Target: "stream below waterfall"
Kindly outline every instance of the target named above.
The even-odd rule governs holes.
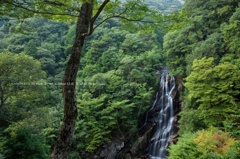
[[[155,126],[153,132],[152,138],[150,139],[148,149],[148,153],[149,159],[166,159],[167,153],[167,149],[169,145],[169,140],[172,135],[173,135],[174,113],[172,94],[174,89],[175,89],[175,81],[174,77],[170,77],[169,78],[167,69],[164,69],[161,74],[159,88],[157,93],[156,94],[154,101],[146,115],[146,119],[145,122],[147,121],[148,115],[150,111],[156,108],[158,108],[159,109],[158,116],[155,121]]]

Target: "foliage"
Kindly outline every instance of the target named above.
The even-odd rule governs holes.
[[[194,139],[196,136],[196,134],[184,134],[183,136],[179,138],[178,143],[175,145],[171,145],[169,149],[169,152],[170,154],[168,158],[171,159],[184,159],[188,158],[191,159],[195,159],[202,155],[202,153],[198,150],[197,145],[194,141]]]
[[[213,129],[213,130],[210,129],[209,131],[203,130],[198,132],[199,134],[199,136],[194,139],[194,142],[199,146],[199,150],[208,153],[212,153],[218,156],[223,154],[227,151],[232,147],[234,143],[234,139],[229,136],[229,134],[221,131],[217,131]]]
[[[149,4],[149,5],[151,9],[156,10],[160,10],[166,15],[167,15],[173,12],[174,11],[178,10],[178,9],[182,8],[182,4],[181,2],[177,0],[165,1],[158,1],[150,0],[146,2]],[[169,7],[166,7],[167,6]]]
[[[80,66],[81,70],[78,75],[77,87],[78,91],[79,113],[79,122],[77,122],[77,127],[73,154],[80,154],[78,153],[85,150],[92,152],[104,142],[108,142],[114,137],[122,137],[127,140],[137,131],[138,123],[149,104],[153,90],[156,85],[157,77],[155,73],[157,69],[161,68],[164,64],[160,42],[164,33],[159,31],[158,34],[146,34],[146,32],[152,32],[162,20],[162,16],[156,11],[151,11],[147,9],[146,4],[141,1],[128,1],[125,3],[121,1],[110,1],[101,17],[97,20],[96,25],[107,22],[97,28],[92,36],[87,38],[85,44]],[[25,12],[20,8],[14,12],[19,14],[19,20],[24,19],[20,24],[16,18],[14,21],[8,21],[8,25],[1,25],[0,31],[0,35],[4,40],[0,42],[0,47],[1,51],[7,49],[17,56],[22,55],[31,56],[36,60],[40,61],[41,67],[46,73],[47,78],[44,84],[48,91],[41,91],[44,95],[43,100],[39,100],[40,96],[34,98],[40,102],[34,103],[36,107],[31,107],[31,101],[26,99],[30,104],[21,103],[26,109],[25,114],[22,118],[18,117],[16,121],[21,124],[20,128],[29,125],[31,133],[47,139],[47,145],[52,145],[57,134],[57,130],[61,121],[63,109],[60,93],[61,85],[61,79],[64,67],[72,46],[75,32],[75,23],[70,24],[55,22],[41,18],[28,18],[41,4],[34,7],[29,2],[25,2],[24,7],[28,6],[29,11]],[[62,12],[61,9],[69,7],[75,9],[76,5],[72,5],[73,1],[66,2],[66,5],[59,1],[53,9],[50,3],[45,4],[49,9],[49,13],[53,13],[51,17],[47,15],[42,16],[61,21],[70,16],[67,21],[74,21],[77,14],[76,10]],[[7,123],[2,129],[11,129],[15,132],[19,128],[15,121],[12,123]],[[137,30],[141,28],[146,30],[142,33],[135,33],[121,30],[126,27]],[[5,13],[4,7],[0,9],[0,17],[8,20],[9,17],[5,17],[2,15],[14,16],[10,13]],[[7,3],[1,2],[5,8],[12,9],[11,3],[15,3],[15,1]],[[120,25],[118,20],[104,20],[114,16],[125,23]],[[45,12],[45,8],[39,8],[38,12]],[[100,2],[95,6],[94,13],[98,9]],[[11,139],[5,133],[4,138]],[[20,115],[16,110],[13,115]],[[153,20],[158,21],[153,26]],[[65,13],[69,15],[58,16]],[[21,5],[20,1],[19,3],[14,5]],[[145,17],[147,11],[148,18]],[[123,7],[127,8],[125,12]],[[139,20],[139,23],[133,24]],[[15,103],[11,104],[16,107]]]
[[[59,23],[44,19],[29,18],[24,21],[26,22],[21,24],[17,23],[12,24],[10,27],[4,25],[0,28],[0,32],[3,31],[4,36],[3,40],[6,43],[0,44],[0,48],[1,52],[5,49],[13,53],[25,52],[25,54],[29,55],[40,61],[43,69],[47,74],[49,76],[54,76],[63,71],[62,64],[65,60],[66,56],[63,45],[65,40],[65,36],[68,31],[68,25],[64,23]],[[11,31],[16,29],[20,24],[21,28],[27,30],[27,28],[31,30],[25,34],[19,32]]]
[[[240,32],[239,28],[240,24],[239,18],[240,20],[240,8],[238,7],[231,17],[228,24],[224,23],[222,28],[224,40],[229,48],[229,52],[230,51],[233,53],[238,54],[238,58],[239,56],[239,52],[240,52],[239,48],[240,48],[239,40],[238,40],[240,36]]]
[[[6,158],[48,158],[50,145],[52,146],[55,138],[54,134],[60,125],[52,126],[54,122],[52,114],[48,112],[51,109],[44,107],[48,102],[46,100],[49,93],[46,88],[46,73],[42,71],[40,62],[32,57],[23,53],[17,54],[13,54],[7,51],[2,52],[4,53],[0,53],[0,64],[1,94],[0,94],[4,102],[1,103],[0,119],[1,121],[1,131],[0,136],[6,140],[0,141],[0,145],[6,145],[0,148]],[[46,131],[48,127],[52,129],[51,131]],[[20,134],[17,136],[11,136],[11,134]],[[29,151],[29,154],[25,152],[23,151]],[[44,141],[48,138],[48,142]],[[30,138],[25,140],[25,138]]]
[[[92,151],[101,144],[102,141],[106,141],[105,137],[113,135],[117,130],[121,130],[125,136],[131,135],[136,131],[137,121],[142,115],[149,100],[156,80],[153,73],[159,64],[164,61],[158,54],[160,47],[157,46],[155,38],[148,34],[133,34],[129,32],[123,32],[119,27],[138,31],[141,29],[147,32],[151,32],[159,26],[164,26],[162,14],[156,10],[149,10],[147,4],[142,0],[116,1],[101,1],[93,0],[93,13],[83,15],[92,19],[90,25],[86,25],[87,32],[89,28],[90,34],[104,22],[110,25],[109,29],[102,28],[104,33],[100,32],[100,38],[86,39],[91,45],[85,45],[86,58],[83,58],[81,67],[83,71],[79,73],[79,80],[86,80],[88,85],[78,92],[82,99],[78,99],[79,105],[80,113],[86,121],[82,125],[87,131],[93,127],[88,145],[84,145],[88,151]],[[55,86],[61,76],[67,58],[70,52],[75,32],[74,33],[75,26],[62,23],[57,23],[43,18],[52,19],[58,21],[73,22],[82,14],[81,10],[85,4],[89,4],[91,1],[79,0],[71,0],[67,1],[63,0],[55,1],[36,0],[34,1],[1,1],[0,18],[4,22],[1,22],[0,36],[4,38],[4,42],[0,43],[1,52],[5,49],[18,55],[25,53],[40,61],[42,69],[47,73],[47,80],[46,84],[48,91],[42,91],[48,101],[40,101],[43,103],[34,103],[38,109],[31,109],[32,100],[25,99],[26,103],[16,95],[15,103],[11,101],[11,106],[23,108],[29,115],[21,118],[17,117],[18,123],[24,125],[29,124],[30,128],[36,127],[31,132],[37,131],[40,134],[46,134],[48,139],[52,139],[51,131],[54,131],[54,126],[50,126],[49,121],[42,120],[37,111],[43,112],[43,117],[50,117],[57,115],[56,110],[63,110],[53,107],[56,104],[58,108],[62,103],[59,96],[59,87]],[[91,96],[90,104],[104,110],[96,113],[96,118],[101,120],[96,122],[90,116],[89,111],[94,112],[94,108],[84,101],[86,96]],[[15,123],[7,123],[6,127],[14,129],[18,129]],[[118,18],[122,25],[115,21],[109,21],[110,18]],[[99,85],[95,83],[102,83],[106,82],[105,85]],[[33,123],[38,117],[40,122]],[[52,124],[55,125],[60,120],[58,119]],[[112,118],[107,120],[105,116],[109,116]],[[126,115],[133,117],[128,120]],[[15,110],[14,115],[20,115]],[[82,53],[82,47],[79,51],[78,54]],[[77,35],[76,39],[83,36]],[[111,42],[115,38],[116,43]],[[69,92],[75,93],[75,89]],[[86,106],[89,110],[85,111],[84,111]],[[6,21],[8,25],[3,25]],[[82,40],[77,40],[81,44]],[[67,104],[67,99],[63,101]],[[44,106],[48,106],[45,111]],[[52,111],[47,114],[47,110]],[[69,112],[65,110],[65,115]],[[109,128],[105,127],[109,123]],[[119,26],[115,29],[113,26]],[[19,33],[25,33],[25,36]],[[106,6],[101,5],[103,2]],[[133,64],[129,63],[129,59]],[[142,65],[146,65],[145,69]],[[105,133],[101,134],[103,130]]]
[[[162,44],[157,41],[162,39],[163,33],[153,34],[146,34],[146,32],[152,32],[162,20],[162,16],[156,11],[148,10],[147,6],[140,1],[110,1],[101,17],[97,20],[96,25],[100,24],[104,21],[106,22],[98,27],[92,36],[86,39],[83,58],[81,60],[78,82],[79,121],[77,125],[76,135],[74,143],[75,152],[86,150],[92,152],[104,142],[109,142],[113,137],[120,136],[128,140],[137,130],[138,121],[143,115],[150,101],[157,78],[155,73],[164,63],[161,48]],[[2,53],[5,50],[12,52],[11,56],[31,56],[39,67],[39,73],[42,73],[41,69],[45,70],[47,79],[42,81],[44,90],[41,90],[43,97],[39,95],[35,97],[34,91],[29,97],[27,88],[23,94],[25,101],[21,100],[20,96],[13,96],[15,100],[11,100],[11,106],[16,108],[12,113],[15,117],[11,124],[4,120],[4,126],[1,125],[1,129],[10,129],[15,133],[22,127],[29,126],[30,133],[40,137],[42,136],[47,140],[47,144],[52,146],[57,133],[62,116],[61,85],[57,85],[61,80],[64,67],[72,46],[75,32],[75,23],[69,24],[47,20],[43,17],[61,21],[69,17],[67,21],[74,21],[77,14],[75,2],[71,1],[63,3],[60,0],[53,9],[50,2],[43,8],[41,1],[36,1],[36,5],[32,6],[32,3],[26,2],[15,3],[15,1],[7,3],[0,2],[4,7],[0,9],[0,17],[6,20],[8,25],[1,25],[0,32],[0,36],[4,39],[0,43],[0,49]],[[13,13],[8,13],[3,9],[12,10],[11,3],[13,3],[18,6],[24,3],[24,7],[28,6],[29,10],[25,12],[22,8],[16,8]],[[124,27],[137,30],[145,28],[144,33],[139,33],[135,34],[128,31],[122,31]],[[49,12],[53,15],[42,15],[41,18],[35,18],[40,15],[33,16],[36,8],[38,12]],[[21,68],[24,74],[19,74],[21,78],[31,77]],[[39,76],[36,80],[35,78],[30,82],[35,82],[43,78]],[[116,16],[117,20],[110,20],[107,18]],[[100,2],[95,6],[94,13],[98,9]],[[11,16],[20,18],[8,21]],[[3,135],[9,141],[10,136]],[[71,13],[66,7],[72,8]],[[158,21],[153,26],[153,20]],[[119,20],[125,23],[120,25]],[[17,59],[20,65],[23,62]],[[35,67],[31,68],[27,68],[33,71]],[[44,10],[47,6],[49,10]],[[145,17],[147,11],[148,18]],[[93,118],[91,113],[95,113]],[[133,24],[139,20],[139,23]],[[17,123],[21,124],[20,128]],[[66,11],[62,11],[63,7]],[[20,70],[15,70],[20,73]],[[125,12],[124,7],[127,8]]]
[[[199,131],[193,134],[186,134],[179,139],[178,144],[174,145],[171,145],[169,151],[170,155],[169,159],[183,159],[187,158],[194,159],[194,158],[199,159],[209,158],[218,159],[224,159],[228,158],[235,159],[239,158],[239,142],[235,139],[230,136],[229,133],[224,132],[212,127],[210,129],[204,130]]]
[[[182,106],[182,111],[178,114],[182,117],[181,118],[179,121],[179,126],[180,128],[178,133],[181,135],[185,134],[186,133],[193,133],[198,130],[201,129],[203,129],[207,127],[205,123],[202,121],[204,120],[199,117],[199,111],[201,110],[194,109],[185,105]]]
[[[181,137],[176,145],[171,146],[169,158],[239,158],[239,137],[240,129],[239,121],[240,91],[239,76],[240,72],[239,53],[239,1],[217,0],[206,1],[202,0],[196,1],[186,1],[182,10],[184,14],[179,15],[176,19],[180,18],[178,23],[173,25],[178,27],[165,35],[163,46],[167,64],[169,66],[171,74],[175,75],[182,79],[185,87],[184,91],[181,95],[182,106],[181,117],[179,121],[179,134],[183,136]],[[190,147],[187,151],[181,149],[192,144],[198,144],[196,149]],[[216,146],[217,138],[225,142],[220,148]],[[210,126],[214,126],[221,130],[224,130],[224,132],[213,129],[205,129]],[[187,134],[196,135],[195,139],[187,139]],[[234,144],[230,146],[227,143],[231,144],[234,139]],[[233,139],[229,134],[237,138]],[[188,152],[190,155],[184,153],[184,151]],[[223,151],[225,148],[229,150]]]
[[[40,137],[33,134],[32,135],[30,129],[26,128],[20,128],[15,132],[7,132],[7,129],[6,132],[9,136],[9,140],[5,141],[4,147],[5,151],[3,151],[4,155],[6,159],[31,159],[36,158],[43,159],[47,159],[49,154],[49,147],[45,144],[43,144],[42,140]]]
[[[219,1],[215,0],[209,1],[199,0],[201,1],[187,1],[184,6],[183,13],[179,15],[181,15],[183,21],[180,20],[179,23],[183,25],[178,30],[174,30],[168,33],[164,38],[164,48],[168,66],[171,68],[171,73],[175,75],[181,75],[186,76],[191,73],[191,69],[192,63],[194,59],[200,59],[204,57],[214,57],[215,62],[219,62],[222,57],[226,54],[232,51],[233,47],[237,48],[238,43],[235,39],[239,38],[238,30],[233,28],[237,28],[238,24],[237,15],[238,17],[237,1],[231,1],[223,0]],[[231,44],[230,39],[234,41]],[[236,53],[239,57],[237,51]],[[227,44],[227,48],[225,47]]]
[[[162,65],[164,65],[163,57],[162,57],[157,39],[157,35],[141,34],[135,34],[125,31],[121,33],[118,27],[113,27],[109,29],[106,28],[101,30],[106,35],[102,36],[93,36],[90,47],[82,59],[82,63],[85,63],[84,67],[80,70],[78,78],[78,94],[80,98],[78,99],[79,117],[79,121],[77,124],[75,144],[79,152],[84,151],[93,152],[102,144],[110,142],[116,136],[125,139],[129,139],[137,130],[138,122],[143,116],[143,114],[149,104],[150,99],[153,92],[153,87],[156,86],[156,81],[157,77],[155,73],[158,68]],[[76,141],[83,141],[80,143]]]
[[[23,118],[27,113],[27,112],[32,110],[33,104],[38,104],[44,96],[45,88],[44,84],[45,72],[41,71],[40,61],[35,60],[31,57],[24,54],[20,54],[14,55],[7,51],[0,54],[0,78],[1,84],[0,82],[1,92],[1,118],[6,120],[13,121],[19,118]]]
[[[238,105],[236,99],[237,96],[240,92],[240,87],[239,78],[240,70],[234,65],[230,63],[225,62],[215,66],[213,58],[204,58],[200,60],[194,60],[193,65],[193,70],[190,75],[186,79],[185,85],[189,92],[188,99],[194,103],[195,101],[198,106],[199,115],[204,121],[207,125],[222,126],[225,122],[230,123],[228,122],[235,123],[239,120],[238,117],[233,118],[238,114]],[[233,126],[238,129],[237,125]]]
[[[148,106],[157,80],[156,71],[167,64],[173,74],[184,80],[186,88],[182,96],[182,109],[180,123],[180,138],[178,144],[171,147],[169,158],[239,158],[237,151],[239,147],[239,130],[240,84],[238,79],[240,74],[239,33],[239,0],[210,0],[186,1],[184,8],[165,17],[153,8],[162,8],[162,5],[172,5],[164,10],[165,15],[181,6],[178,1],[162,1],[156,4],[152,1],[144,2],[140,0],[121,1],[115,0],[108,3],[102,15],[96,21],[94,33],[91,37],[86,38],[83,50],[83,54],[77,79],[77,96],[79,115],[73,149],[72,156],[79,156],[83,151],[93,152],[102,145],[117,137],[127,139],[131,138],[137,130],[139,120]],[[25,141],[40,149],[43,156],[48,154],[46,144],[53,146],[63,113],[61,94],[61,80],[66,62],[70,53],[75,35],[75,23],[52,22],[41,17],[61,21],[70,22],[75,21],[78,14],[78,8],[84,1],[61,1],[55,2],[36,0],[34,5],[27,1],[15,3],[17,1],[1,1],[0,20],[0,43],[0,71],[1,89],[4,88],[4,103],[1,107],[1,130],[9,130],[1,133],[0,148],[5,142],[8,148],[0,152],[0,158],[10,155],[7,150],[11,151],[15,148],[22,152],[19,147],[10,147],[10,142],[25,147],[36,154],[41,153],[32,149],[11,135],[15,134],[24,138],[30,135],[30,139]],[[11,85],[22,81],[29,83],[34,82],[44,82],[45,84],[32,87],[20,85]],[[197,131],[213,125],[229,133],[212,129]],[[95,1],[94,13],[96,13],[102,1]],[[164,30],[172,30],[163,38]],[[28,7],[28,9],[13,7],[12,3],[17,6]],[[151,4],[152,11],[148,9],[146,4]],[[126,27],[132,31],[122,31]],[[232,138],[229,134],[234,135],[237,139]],[[218,140],[222,140],[218,148]],[[49,14],[34,14],[46,12]],[[45,81],[45,74],[42,69],[46,72],[46,84]],[[40,15],[41,18],[32,18]]]

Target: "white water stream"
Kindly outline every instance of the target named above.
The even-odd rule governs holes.
[[[167,148],[169,144],[169,142],[168,142],[170,138],[173,133],[174,113],[173,103],[172,94],[175,87],[175,81],[174,77],[168,77],[168,73],[167,70],[164,70],[161,75],[160,86],[160,87],[157,93],[154,101],[153,104],[150,109],[149,112],[155,107],[159,107],[159,111],[158,116],[152,138],[151,139],[149,144],[149,148],[148,155],[150,159],[166,159],[167,153]],[[148,111],[147,113],[147,118],[148,116]]]

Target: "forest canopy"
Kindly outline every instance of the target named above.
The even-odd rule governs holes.
[[[239,154],[240,114],[239,110],[240,106],[240,87],[239,83],[240,71],[240,61],[239,46],[240,33],[238,28],[240,27],[239,8],[239,1],[233,0],[223,0],[219,1],[215,0],[207,1],[202,0],[194,1],[188,0],[185,4],[183,8],[189,19],[181,22],[182,26],[179,30],[175,30],[166,34],[164,38],[164,42],[163,46],[166,57],[167,64],[170,68],[172,74],[178,77],[180,81],[184,82],[185,89],[182,95],[182,105],[181,118],[179,122],[180,129],[179,132],[180,137],[177,144],[169,147],[170,159],[183,158],[239,158]],[[226,140],[233,145],[227,145]],[[200,147],[206,146],[204,150]]]
[[[158,85],[159,79],[158,71],[167,65],[171,75],[175,76],[178,87],[183,86],[184,90],[180,94],[181,108],[179,124],[179,133],[178,143],[170,145],[168,158],[172,159],[201,158],[238,159],[240,150],[240,84],[239,80],[240,74],[240,5],[238,0],[201,0],[195,1],[187,0],[183,3],[177,0],[152,0],[145,3],[139,0],[133,1],[97,1],[93,4],[85,1],[45,1],[37,0],[33,3],[28,1],[12,1],[2,0],[0,14],[0,155],[0,159],[10,159],[15,158],[22,159],[49,158],[56,142],[61,133],[61,124],[65,122],[67,99],[73,99],[72,107],[75,125],[71,132],[75,132],[67,146],[69,147],[68,159],[83,158],[91,158],[116,139],[120,139],[125,142],[134,139],[144,119],[144,114],[150,105]],[[71,60],[80,60],[73,72],[74,81],[64,78],[69,71],[65,71]],[[94,5],[92,12],[89,17],[81,15],[81,8],[88,7],[89,4]],[[80,29],[78,24],[80,16],[89,28]],[[74,90],[70,98],[66,98],[67,90],[63,98],[62,92],[69,89]],[[82,48],[80,52],[75,53],[73,47]]]

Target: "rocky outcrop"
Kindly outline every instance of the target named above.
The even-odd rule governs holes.
[[[116,158],[117,153],[121,150],[122,150],[122,149],[125,145],[124,141],[119,140],[115,140],[117,141],[114,141],[107,147],[103,150],[102,150],[97,158],[98,159],[112,159]]]

